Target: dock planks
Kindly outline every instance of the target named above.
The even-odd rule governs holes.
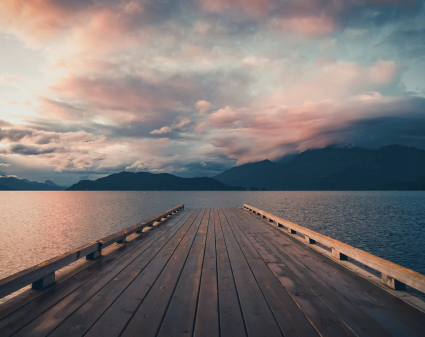
[[[186,209],[168,221],[83,269],[65,281],[42,292],[30,291],[27,300],[17,304],[2,314],[0,309],[0,336],[235,336],[425,336],[425,314],[395,296],[326,257],[268,223],[251,215],[242,209]]]

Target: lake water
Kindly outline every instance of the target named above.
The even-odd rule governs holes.
[[[203,207],[242,207],[244,202],[286,219],[421,273],[425,275],[425,192],[291,192],[119,192],[25,192],[0,192],[0,279],[46,260],[66,251],[130,226],[182,203],[188,208]]]

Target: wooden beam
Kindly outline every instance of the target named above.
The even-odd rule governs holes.
[[[41,289],[54,282],[54,272],[84,257],[89,260],[95,259],[101,256],[102,249],[110,245],[119,241],[123,243],[126,237],[133,233],[141,230],[145,227],[162,218],[170,212],[184,210],[184,203],[145,221],[96,241],[91,242],[80,247],[74,249],[41,263],[0,280],[0,299],[32,283],[34,289]]]
[[[283,224],[291,233],[296,232],[308,237],[309,239],[319,243],[332,249],[334,257],[342,260],[348,257],[382,273],[382,274],[387,276],[383,280],[384,284],[388,285],[394,289],[398,288],[395,284],[404,284],[425,293],[425,275],[416,272],[376,256],[359,249],[311,230],[296,224],[273,215],[250,205],[244,204],[244,209],[252,209],[254,213],[266,218],[271,219],[277,223]],[[394,279],[395,288],[392,287],[392,281],[387,282],[387,277]]]

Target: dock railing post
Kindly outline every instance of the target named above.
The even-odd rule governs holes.
[[[123,237],[123,238],[117,241],[117,243],[122,244],[127,242],[127,237]]]
[[[102,249],[116,243],[123,243],[128,242],[128,237],[134,233],[142,233],[145,228],[152,227],[153,224],[157,225],[169,218],[171,214],[184,210],[184,203],[142,222],[107,236],[99,240],[93,241],[52,258],[39,264],[18,272],[5,278],[0,280],[0,298],[8,295],[28,285],[32,285],[32,289],[43,289],[55,282],[55,272],[80,259],[93,260],[102,257]]]
[[[86,256],[86,260],[94,260],[100,257],[101,257],[102,253],[102,248],[101,244],[98,244],[98,247],[96,251],[92,252],[87,255]]]
[[[43,289],[54,283],[55,283],[55,272],[53,272],[36,281],[32,283],[32,289],[34,289],[38,290]]]
[[[340,260],[348,260],[348,259],[347,255],[343,254],[336,249],[334,248],[332,248],[332,256],[337,259]]]
[[[305,241],[310,244],[316,244],[316,241],[312,239],[306,235],[304,235]]]
[[[302,240],[305,244],[314,245],[310,248],[323,252],[327,257],[344,262],[338,262],[349,269],[353,267],[358,270],[358,263],[351,264],[355,261],[376,271],[381,273],[381,278],[374,281],[384,285],[395,290],[406,290],[408,286],[413,288],[425,294],[425,276],[419,273],[376,256],[354,247],[337,240],[273,215],[267,212],[244,203],[244,208],[268,222],[273,221],[277,227],[286,227],[281,230],[291,235],[294,234],[299,234],[292,236],[298,240]]]
[[[399,281],[394,278],[383,273],[381,273],[381,279],[382,283],[391,288],[395,290],[406,290],[406,285],[403,283]]]

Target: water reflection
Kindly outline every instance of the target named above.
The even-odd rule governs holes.
[[[185,203],[187,207],[241,207],[244,202],[253,205],[289,220],[389,260],[425,274],[425,263],[422,258],[425,253],[425,192],[0,192],[0,279],[78,246],[112,233],[159,213],[180,203]]]

